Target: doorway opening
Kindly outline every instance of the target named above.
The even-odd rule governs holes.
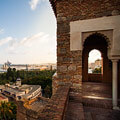
[[[90,35],[85,39],[83,46],[82,59],[82,75],[83,87],[82,85],[83,98],[87,100],[89,98],[92,103],[93,101],[94,100],[99,99],[110,98],[111,100],[112,96],[112,66],[111,62],[108,58],[108,46],[107,37],[100,33],[94,33]],[[90,63],[94,63],[93,69],[92,66],[90,67]],[[90,68],[92,68],[91,73],[89,71]]]
[[[82,62],[82,77],[83,82],[94,82],[111,83],[112,81],[112,67],[109,59],[108,58],[107,54],[108,50],[108,44],[106,36],[102,35],[104,34],[98,33],[94,33],[90,35],[85,39],[85,41],[83,45]],[[97,70],[95,69],[95,74],[94,75],[92,70],[91,73],[92,71],[91,75],[89,75],[90,73],[88,72],[89,68],[89,60],[91,55],[90,54],[92,53],[92,49],[94,51],[96,51],[92,58],[91,59],[95,62],[96,59],[94,59],[98,56],[98,60],[99,59],[101,60],[96,61],[97,62],[96,64],[101,64],[101,68],[100,67],[100,65],[97,66],[95,66],[97,69]],[[100,70],[100,73],[98,74],[96,74],[97,71],[99,71],[98,68],[97,67],[99,66]]]
[[[97,82],[101,82],[103,78],[103,60],[102,55],[100,51],[96,49],[94,49],[90,51],[88,55],[88,81],[91,82],[89,81],[93,82],[96,81],[97,78]]]

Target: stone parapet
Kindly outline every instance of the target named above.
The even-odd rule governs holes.
[[[39,119],[42,120],[63,120],[64,118],[64,117],[66,110],[69,98],[69,93],[70,85],[63,85],[59,86],[56,92],[52,97],[44,109],[40,114],[39,112]]]
[[[64,85],[60,85],[57,90],[56,92],[48,102],[45,107],[41,110],[37,112],[30,109],[28,109],[23,106],[23,102],[17,102],[18,111],[17,112],[17,120],[63,120],[66,112],[67,106],[69,99],[69,95],[70,85],[68,84]],[[39,106],[38,107],[39,109]]]
[[[17,101],[17,120],[38,120],[38,113],[35,111],[28,109],[24,107],[23,102],[19,101],[18,103]]]

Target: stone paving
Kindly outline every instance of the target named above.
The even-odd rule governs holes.
[[[82,88],[83,92],[83,96],[88,96],[97,97],[112,98],[112,85],[110,84],[101,83],[89,82],[83,82]]]
[[[83,100],[83,104],[89,106],[93,107],[97,107],[102,108],[100,107],[105,108],[112,108],[112,88],[111,84],[99,83],[98,83],[90,82],[92,83],[88,82],[84,82],[83,85],[83,97],[82,95]],[[120,101],[118,101],[119,102],[120,104]]]
[[[84,110],[85,120],[120,120],[120,111],[116,111],[111,109],[97,108],[93,107],[86,107],[85,105]]]
[[[66,112],[65,120],[84,120],[84,114],[83,109],[83,105],[80,103],[70,101],[68,105],[67,114]]]
[[[111,84],[99,83],[93,83],[85,82],[87,83],[83,83],[83,97],[84,111],[85,119],[88,120],[120,120],[120,111],[113,110],[111,109],[112,107],[112,88]],[[88,104],[85,104],[86,103]],[[105,109],[106,108],[108,109]]]
[[[67,111],[65,116],[65,120],[120,120],[120,111],[112,110],[111,107],[112,109],[111,89],[111,85],[107,84],[97,83],[89,83],[85,82],[87,83],[83,83],[83,96],[82,101],[80,97],[79,98],[79,93],[75,93],[72,91],[70,91],[69,97],[69,101]]]

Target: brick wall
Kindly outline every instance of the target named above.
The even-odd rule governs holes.
[[[115,15],[120,13],[120,1],[118,0],[57,0],[54,5],[54,1],[52,4],[54,6],[55,10],[56,17],[57,21],[57,76],[56,80],[53,81],[53,92],[54,94],[57,87],[59,84],[68,83],[68,81],[72,85],[77,89],[81,89],[82,83],[82,51],[70,51],[70,22],[73,21],[89,19],[97,18],[99,17]]]
[[[111,16],[112,12],[114,11],[115,14],[115,11],[114,10],[120,10],[120,1],[118,0],[88,0],[90,1],[86,0],[58,0],[56,7],[57,13],[57,19],[58,23],[60,21],[67,21],[68,24],[69,21],[82,20],[86,19],[90,19],[106,16]]]
[[[59,86],[56,92],[52,97],[44,109],[40,114],[39,112],[39,119],[42,120],[63,120],[65,115],[66,110],[69,98],[69,91],[70,85],[66,85],[64,86]]]

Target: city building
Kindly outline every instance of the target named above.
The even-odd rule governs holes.
[[[19,77],[16,81],[16,83],[12,85],[8,84],[7,83],[3,89],[2,88],[2,93],[8,97],[11,97],[15,99],[15,100],[19,100],[23,101],[26,100],[30,100],[42,95],[41,90],[41,86],[39,85],[25,85],[27,84],[21,85],[21,80]]]
[[[8,98],[5,96],[1,94],[0,95],[0,103],[3,102],[8,102]]]
[[[41,70],[56,70],[56,64],[52,63],[44,64],[12,64],[11,62],[7,61],[7,62],[3,64],[2,69],[0,71],[2,73],[7,72],[8,67],[9,68],[13,68],[11,69],[15,68],[17,70],[23,70],[28,71]]]

